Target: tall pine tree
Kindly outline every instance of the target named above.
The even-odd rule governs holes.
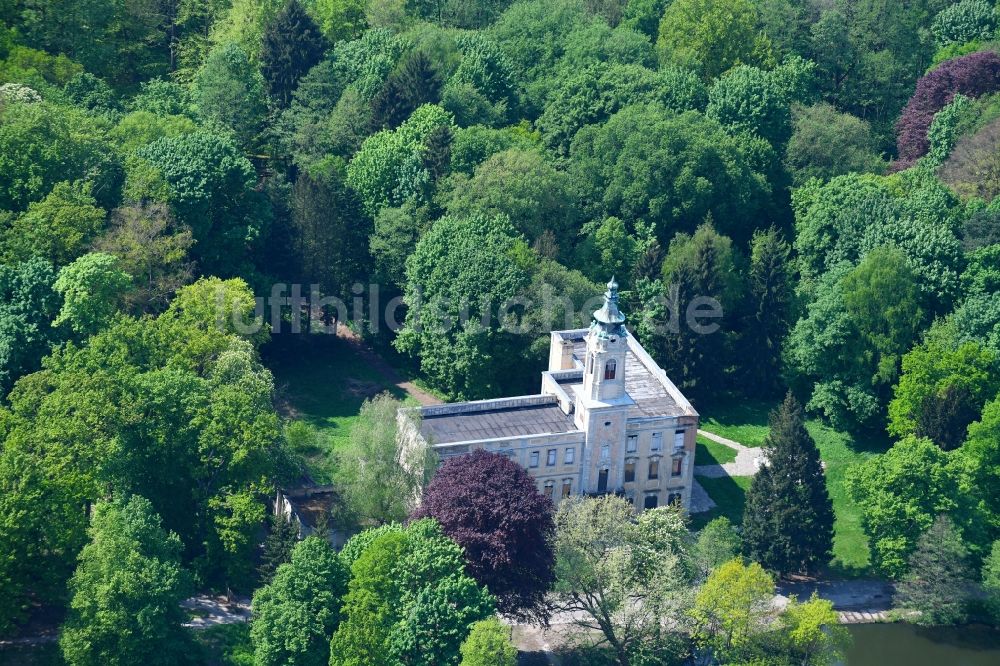
[[[439,102],[441,81],[437,71],[428,56],[423,51],[414,51],[407,56],[388,77],[382,88],[372,101],[372,130],[394,129],[404,122],[420,105]]]
[[[741,347],[744,351],[744,358],[754,360],[743,364],[747,374],[744,384],[747,394],[756,397],[768,397],[778,395],[781,388],[781,350],[782,344],[789,331],[793,289],[790,259],[790,247],[774,227],[768,230],[755,232],[752,242],[749,276],[749,306],[744,321]]]
[[[744,551],[749,558],[780,574],[814,572],[828,561],[832,550],[834,513],[826,485],[818,448],[806,429],[803,408],[789,392],[782,405],[770,414],[770,431],[765,444],[767,460],[755,476],[747,493],[743,525]]]
[[[260,57],[261,69],[271,98],[276,106],[283,109],[290,105],[293,93],[300,78],[322,59],[327,44],[319,28],[302,6],[298,0],[289,0],[277,15],[264,34]]]

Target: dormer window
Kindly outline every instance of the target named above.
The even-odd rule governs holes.
[[[614,380],[616,375],[616,360],[612,359],[607,362],[605,367],[604,378],[606,380]]]

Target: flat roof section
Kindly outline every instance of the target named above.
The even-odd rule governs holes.
[[[501,406],[496,409],[489,409],[421,416],[421,434],[434,445],[470,441],[577,431],[571,416],[564,413],[555,401],[549,404],[513,406]]]

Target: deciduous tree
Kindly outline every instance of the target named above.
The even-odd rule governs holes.
[[[430,517],[437,520],[445,534],[463,548],[469,575],[496,596],[499,611],[528,618],[548,616],[545,596],[554,581],[552,543],[554,528],[552,502],[538,492],[534,481],[524,468],[507,457],[483,451],[476,451],[471,454],[448,459],[438,470],[426,488],[414,517]]]

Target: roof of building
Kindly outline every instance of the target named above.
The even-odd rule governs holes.
[[[564,413],[555,399],[549,396],[533,396],[530,400],[520,399],[502,399],[477,403],[459,403],[454,411],[447,409],[447,405],[440,408],[424,409],[421,422],[421,434],[434,445],[468,441],[569,432],[576,430],[572,416]]]

